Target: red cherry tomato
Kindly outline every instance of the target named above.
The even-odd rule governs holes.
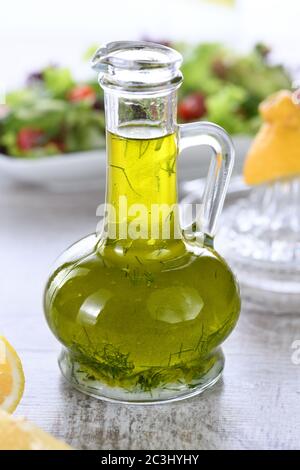
[[[20,150],[25,150],[23,151],[29,150],[35,147],[42,145],[43,135],[44,137],[44,132],[40,130],[28,128],[23,128],[18,132],[17,139],[17,144]]]
[[[205,102],[205,96],[200,93],[192,93],[181,100],[178,106],[178,115],[181,120],[185,121],[189,121],[194,120],[200,118],[206,114],[207,110]]]
[[[76,86],[69,92],[68,97],[69,101],[74,102],[85,101],[89,101],[94,102],[96,99],[96,94],[92,87],[88,85],[79,85],[77,86]]]

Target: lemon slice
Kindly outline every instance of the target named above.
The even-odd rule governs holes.
[[[0,336],[0,408],[11,413],[15,410],[23,394],[25,381],[24,374],[21,362],[16,352],[7,340],[2,336]]]
[[[3,450],[69,450],[72,448],[53,437],[40,429],[23,418],[10,415],[4,411],[0,410],[0,451]]]

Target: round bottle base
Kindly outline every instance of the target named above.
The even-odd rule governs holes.
[[[81,392],[98,399],[106,401],[126,404],[147,405],[177,401],[192,397],[198,395],[208,388],[213,386],[221,377],[225,362],[224,355],[220,348],[211,354],[214,359],[212,367],[203,375],[189,384],[177,383],[165,385],[163,388],[157,388],[150,391],[132,391],[122,388],[109,386],[99,381],[93,380],[88,380],[80,371],[80,363],[75,360],[73,355],[64,348],[59,357],[58,361],[60,369],[65,379],[75,388]]]

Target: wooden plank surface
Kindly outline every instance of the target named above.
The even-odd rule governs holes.
[[[13,187],[1,182],[0,195],[0,254],[1,266],[0,299],[0,331],[8,337],[19,352],[24,364],[26,379],[26,391],[16,414],[24,415],[46,430],[79,449],[296,449],[300,447],[300,365],[294,365],[291,360],[293,340],[300,339],[300,315],[274,316],[268,310],[263,314],[243,310],[238,327],[225,344],[226,365],[223,380],[199,397],[173,404],[145,407],[110,404],[87,397],[69,387],[60,376],[56,360],[59,346],[46,325],[42,309],[42,291],[52,262],[68,245],[95,229],[96,223],[95,208],[103,196],[103,191],[58,193],[40,189]]]

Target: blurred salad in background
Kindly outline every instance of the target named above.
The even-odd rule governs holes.
[[[261,101],[271,94],[281,89],[290,89],[292,85],[289,73],[280,65],[270,65],[269,60],[270,51],[264,44],[257,44],[249,54],[240,57],[220,44],[206,43],[197,46],[191,50],[178,44],[177,49],[181,49],[185,59],[182,68],[184,79],[180,92],[178,111],[179,120],[186,122],[192,120],[205,119],[216,123],[223,127],[231,134],[245,134],[252,135],[259,129],[260,120],[258,113],[258,106]]]
[[[5,106],[0,106],[0,153],[17,157],[36,157],[104,148],[105,144],[105,130],[103,94],[96,80],[84,83],[77,82],[69,69],[54,66],[50,66],[29,76],[26,85],[23,89],[8,94]],[[179,92],[178,117],[179,122],[188,122],[201,119],[210,120],[222,126],[231,134],[254,134],[259,127],[258,104],[269,95],[281,89],[291,89],[291,78],[282,65],[272,65],[269,61],[269,49],[262,44],[258,44],[248,55],[240,56],[218,43],[203,43],[193,47],[182,44],[167,44],[181,52],[185,58],[182,68],[184,82]]]
[[[28,78],[26,87],[21,90],[7,94],[6,105],[2,107],[0,119],[0,152],[9,155],[19,157],[35,157],[95,149],[105,146],[104,128],[105,130],[104,116],[103,95],[97,82],[77,84],[69,69],[50,66],[39,72],[31,74]]]

